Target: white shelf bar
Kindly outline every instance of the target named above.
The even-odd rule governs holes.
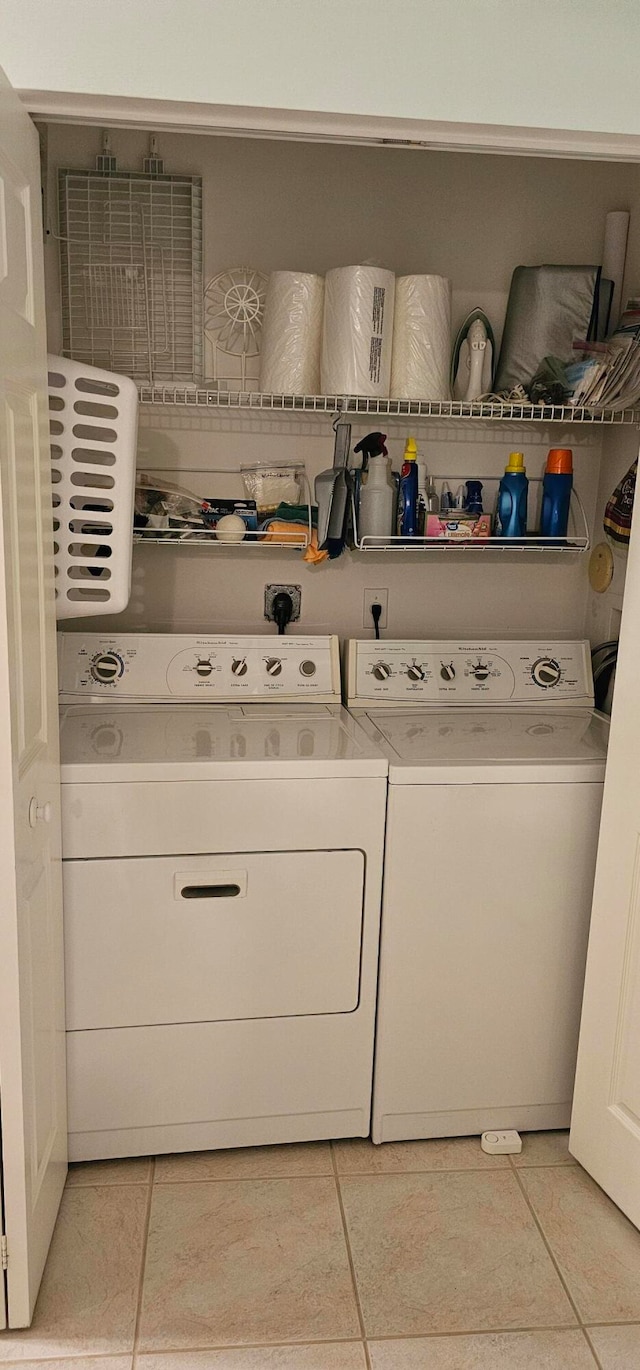
[[[197,529],[184,533],[179,528],[165,529],[135,529],[133,536],[134,544],[145,544],[178,547],[205,547],[211,550],[245,552],[252,550],[274,552],[291,551],[303,553],[309,545],[310,539],[306,525],[299,524],[289,533],[280,533],[277,540],[269,538],[267,534],[249,532],[238,542],[218,539],[214,529]]]
[[[466,420],[483,420],[524,423],[537,422],[607,426],[618,425],[640,425],[640,409],[595,410],[579,407],[491,401],[467,403],[459,401],[430,401],[418,399],[380,399],[355,396],[270,394],[257,391],[227,391],[194,386],[156,385],[142,384],[139,388],[140,403],[145,406],[166,406],[201,409],[270,411],[331,415],[340,412],[350,415]]]

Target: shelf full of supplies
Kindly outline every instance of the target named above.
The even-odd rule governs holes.
[[[474,536],[437,537],[392,535],[387,537],[369,535],[359,536],[356,501],[352,498],[352,512],[354,535],[354,551],[361,553],[434,553],[438,555],[457,552],[473,555],[494,553],[583,554],[590,550],[589,522],[582,502],[575,488],[571,491],[569,530],[564,537],[551,537],[528,531],[524,537]],[[449,474],[448,476],[434,475],[433,480],[456,484],[462,477]],[[498,486],[500,478],[494,474],[477,477],[485,484]],[[531,477],[529,481],[530,486],[542,487],[542,478]],[[454,508],[450,512],[451,520],[455,522],[456,512]]]
[[[139,403],[145,407],[171,406],[192,409],[243,410],[331,415],[337,414],[421,419],[480,420],[515,422],[586,424],[601,426],[640,425],[640,409],[603,410],[569,406],[492,400],[481,400],[470,402],[449,400],[435,401],[416,399],[371,398],[362,396],[273,394],[256,391],[233,391],[196,386],[154,385],[139,385]]]
[[[315,534],[310,484],[304,469],[296,464],[296,482],[301,490],[300,519],[285,527],[275,507],[270,518],[263,518],[263,526],[242,528],[243,519],[236,516],[236,527],[228,528],[229,517],[222,520],[222,527],[212,526],[209,500],[194,497],[189,501],[193,506],[186,519],[169,511],[164,516],[165,526],[159,527],[155,519],[143,527],[137,520],[133,531],[133,545],[143,545],[205,548],[219,552],[235,552],[241,554],[291,552],[304,553],[312,544]],[[237,468],[220,467],[206,471],[192,468],[181,470],[180,476],[230,477],[237,481],[242,473]],[[147,476],[144,486],[140,486],[140,492],[153,491],[155,483]],[[224,502],[236,503],[239,507],[246,504],[246,500]],[[255,525],[256,506],[254,502],[253,509]],[[287,506],[291,519],[292,507]]]

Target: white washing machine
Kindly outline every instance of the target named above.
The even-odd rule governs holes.
[[[386,757],[341,705],[337,640],[332,638],[260,638],[69,634],[60,636],[61,738],[70,1156],[72,1160],[369,1134],[387,768]]]
[[[372,1135],[375,1141],[475,1134],[494,1128],[553,1129],[569,1123],[609,721],[595,712],[589,650],[586,642],[458,642],[350,642],[348,652],[348,698],[356,716],[390,760]]]

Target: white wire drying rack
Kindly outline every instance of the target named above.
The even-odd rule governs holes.
[[[275,394],[249,390],[228,390],[188,385],[153,385],[142,383],[139,388],[140,403],[145,406],[166,406],[196,409],[272,411],[332,415],[338,412],[350,415],[377,416],[419,419],[483,420],[524,423],[588,424],[594,426],[640,425],[640,409],[612,410],[593,410],[582,407],[528,404],[509,402],[478,402],[378,399],[356,396]]]
[[[358,534],[356,502],[352,496],[352,509],[354,533],[354,550],[361,553],[382,552],[418,554],[433,553],[440,555],[458,552],[472,555],[497,553],[584,554],[590,549],[590,537],[586,513],[578,492],[573,488],[571,493],[570,530],[565,537],[543,537],[539,533],[529,532],[522,538],[491,537],[487,538],[463,538],[405,537],[393,535],[385,537]],[[433,474],[433,482],[445,482],[454,487],[469,477],[452,474],[441,475]],[[473,477],[482,481],[483,485],[497,487],[501,478],[495,474]],[[543,477],[533,477],[528,479],[530,486],[542,487]],[[492,492],[486,499],[486,503],[492,508],[494,497]],[[455,521],[456,511],[451,510],[451,519]]]
[[[121,172],[114,169],[89,171],[64,169],[59,172],[60,240],[63,352],[71,358],[151,383],[156,379],[178,382],[203,375],[202,224],[202,181],[197,177],[167,175],[162,172]]]

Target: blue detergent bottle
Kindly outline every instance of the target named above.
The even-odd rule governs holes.
[[[565,538],[567,534],[573,477],[572,449],[560,448],[553,448],[549,450],[543,482],[543,494],[541,524],[541,536],[552,538]]]
[[[499,486],[496,519],[496,536],[504,538],[525,538],[527,530],[527,503],[529,482],[526,474],[523,454],[519,452],[512,452]]]

